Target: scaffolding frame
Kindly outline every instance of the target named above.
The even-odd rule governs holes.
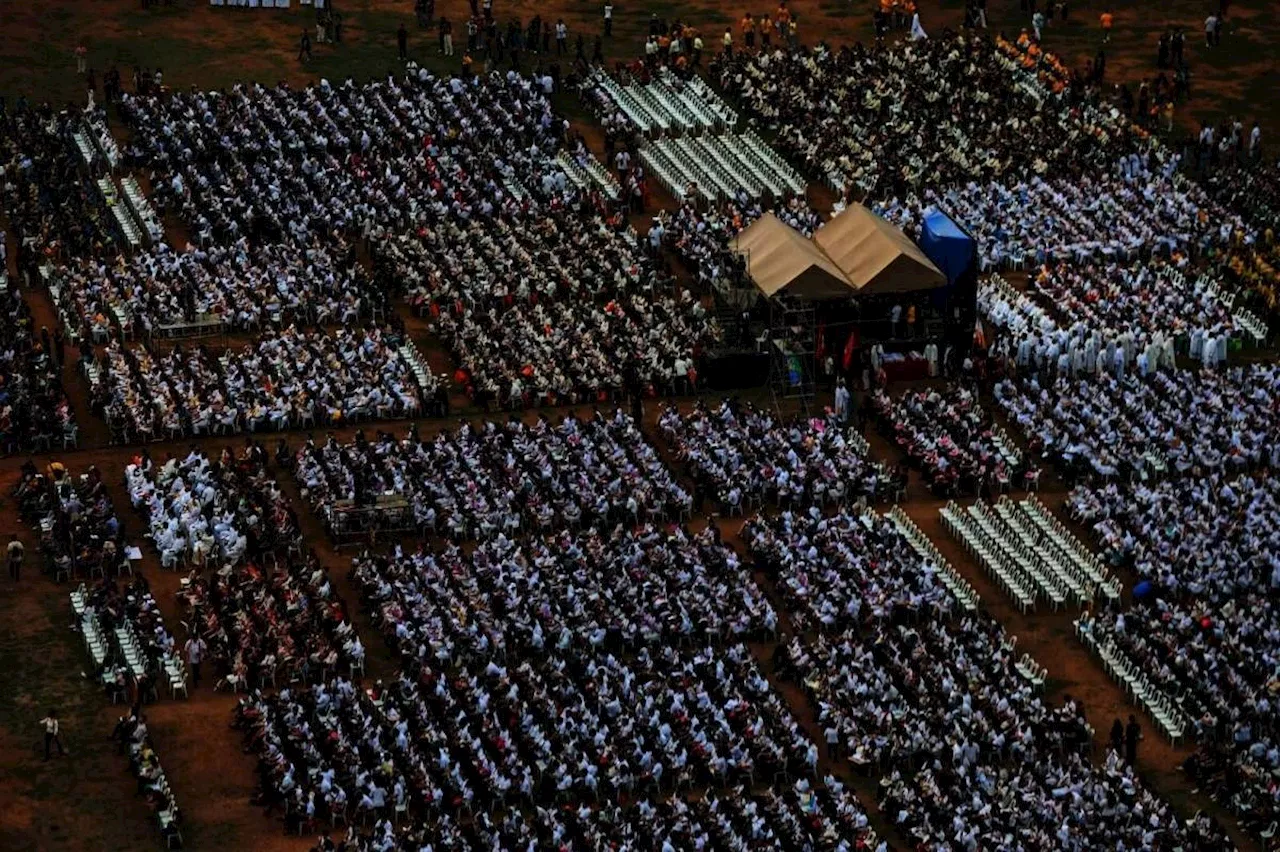
[[[774,407],[781,417],[784,413],[784,405],[790,412],[797,404],[806,416],[811,415],[816,396],[817,374],[816,349],[816,311],[814,303],[779,294],[770,301],[769,349],[770,361],[769,385]]]

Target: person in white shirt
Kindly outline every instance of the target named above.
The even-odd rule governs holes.
[[[56,744],[59,756],[64,756],[65,752],[60,739],[60,726],[56,710],[50,709],[47,714],[40,722],[44,729],[44,760],[49,761],[51,746]]]
[[[835,414],[838,421],[842,424],[847,423],[851,396],[843,378],[840,378],[835,391],[834,404]]]

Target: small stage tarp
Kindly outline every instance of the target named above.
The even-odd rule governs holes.
[[[954,285],[973,260],[975,247],[973,239],[948,216],[934,207],[925,213],[920,241],[920,247],[936,267],[944,273],[948,285]]]

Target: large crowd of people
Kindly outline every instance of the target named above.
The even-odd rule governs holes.
[[[940,390],[907,391],[895,399],[883,390],[877,390],[872,397],[872,405],[881,431],[911,463],[919,467],[931,489],[940,496],[986,492],[991,494],[1023,483],[1028,469],[1016,449],[1002,442],[994,433],[996,427],[989,413],[984,410],[971,390],[958,385]]]
[[[701,348],[718,336],[714,318],[688,290],[680,290],[621,217],[554,206],[536,219],[478,217],[460,222],[444,219],[405,235],[391,236],[376,245],[381,280],[407,287],[410,304],[430,317],[434,330],[442,336],[459,368],[459,378],[476,400],[508,408],[595,401],[643,386],[659,393],[673,390],[683,363],[686,373]]]
[[[940,567],[918,557],[890,520],[870,514],[842,513],[827,517],[819,513],[787,510],[775,517],[757,516],[748,521],[741,534],[758,567],[772,576],[786,604],[796,630],[820,629],[829,632],[858,629],[868,619],[889,619],[896,613],[927,611],[949,612],[954,602],[936,577]]]
[[[978,185],[1108,170],[1116,155],[1129,152],[1134,140],[1123,123],[1092,113],[1087,121],[1063,98],[1047,93],[988,39],[962,36],[905,42],[872,51],[859,45],[724,53],[712,63],[711,72],[738,107],[778,131],[778,147],[835,189],[875,198],[902,196],[931,187]]]
[[[203,641],[216,671],[218,687],[238,692],[267,685],[324,680],[349,669],[363,670],[365,651],[315,551],[305,551],[293,504],[266,470],[266,449],[250,440],[239,455],[227,448],[214,460],[195,448],[184,458],[171,457],[158,465],[142,453],[125,470],[132,503],[146,515],[150,538],[160,554],[162,565],[172,569],[191,568],[179,592],[191,633]]]
[[[374,289],[355,257],[354,248],[335,235],[332,246],[312,235],[305,242],[254,244],[245,236],[228,246],[190,247],[188,251],[175,252],[162,242],[133,256],[106,260],[85,257],[57,271],[59,306],[88,335],[100,338],[110,334],[113,326],[123,324],[122,333],[150,336],[204,321],[243,331],[294,322],[321,325],[349,325],[369,319],[375,309],[385,312],[385,295]]]
[[[1075,264],[1122,262],[1143,258],[1201,251],[1229,244],[1239,223],[1238,217],[1214,206],[1195,186],[1186,186],[1168,168],[1154,173],[1143,164],[1127,172],[1110,171],[1065,178],[1044,178],[1038,175],[1020,181],[973,183],[952,187],[933,185],[916,195],[889,196],[872,204],[872,209],[914,237],[920,234],[923,214],[933,208],[943,209],[972,234],[978,243],[979,265],[984,270],[1062,261]]]
[[[1269,468],[1245,473],[1195,468],[1186,476],[1157,482],[1079,487],[1072,492],[1066,506],[1073,517],[1091,528],[1103,554],[1113,565],[1132,567],[1148,585],[1131,608],[1101,612],[1082,623],[1094,641],[1115,649],[1135,665],[1192,723],[1203,750],[1187,764],[1191,775],[1243,821],[1256,834],[1280,817],[1272,775],[1280,766],[1280,748],[1276,745],[1276,665],[1280,658],[1280,617],[1272,600],[1280,582],[1280,489]]]
[[[152,439],[344,424],[366,419],[400,417],[418,413],[436,386],[424,388],[407,357],[400,352],[401,336],[388,328],[340,329],[333,333],[306,332],[290,326],[282,330],[265,329],[250,346],[218,355],[204,345],[176,345],[166,350],[145,346],[132,347],[113,340],[106,348],[91,391],[92,405],[104,414],[121,443]]]
[[[234,719],[258,763],[257,803],[282,810],[291,832],[339,822],[363,827],[359,848],[884,849],[861,803],[823,764],[833,758],[877,777],[883,816],[918,848],[1219,849],[1227,840],[1208,816],[1185,820],[1139,779],[1132,756],[1088,757],[1094,735],[1077,700],[1046,701],[1003,629],[985,614],[964,615],[933,556],[866,504],[903,491],[906,467],[887,474],[852,427],[847,392],[832,412],[791,420],[738,401],[664,408],[657,426],[694,481],[690,493],[623,411],[470,424],[429,434],[328,436],[277,454],[333,533],[418,532],[421,544],[361,551],[350,573],[395,658],[395,674],[364,689],[365,649],[319,555],[306,549],[292,503],[269,473],[262,445],[154,460],[140,449],[124,474],[164,569],[187,570],[178,596],[189,632],[207,647],[219,688],[244,693]],[[411,64],[401,76],[296,89],[284,84],[120,99],[133,132],[121,159],[151,173],[157,206],[187,222],[192,245],[121,256],[113,218],[78,174],[66,116],[26,109],[0,116],[3,198],[30,282],[38,262],[56,261],[57,308],[88,342],[113,337],[99,356],[83,344],[93,400],[120,442],[315,427],[417,415],[443,388],[408,355],[388,297],[404,295],[451,350],[459,384],[488,409],[639,398],[696,389],[700,356],[722,333],[700,293],[744,273],[729,241],[767,212],[808,236],[822,223],[803,197],[763,202],[741,193],[708,210],[688,199],[641,237],[570,164],[586,150],[549,103],[559,79],[508,74],[438,77]],[[1190,768],[1255,829],[1280,815],[1272,780],[1280,768],[1273,722],[1280,646],[1270,594],[1280,583],[1276,366],[1224,367],[1235,324],[1214,276],[1191,274],[1208,249],[1254,250],[1259,211],[1236,215],[1237,194],[1187,182],[1170,152],[988,40],[951,35],[874,50],[797,47],[789,26],[778,50],[723,51],[711,73],[731,98],[847,203],[857,196],[914,235],[927,208],[943,207],[977,237],[983,267],[1035,265],[1027,292],[984,285],[982,311],[1002,333],[996,404],[1029,435],[1027,458],[1009,446],[968,386],[873,395],[866,410],[940,495],[1032,483],[1040,457],[1095,481],[1071,494],[1069,511],[1096,530],[1105,557],[1148,583],[1133,606],[1085,618],[1194,716],[1206,747]],[[96,469],[80,480],[26,465],[16,495],[56,573],[104,577],[82,600],[105,626],[132,625],[153,680],[171,665],[175,646],[144,580],[121,590],[124,532]],[[75,433],[59,378],[63,340],[36,333],[17,288],[7,286],[0,352],[0,441],[9,453]],[[202,345],[154,346],[167,329],[209,320],[256,338],[221,355]],[[708,499],[729,516],[776,504],[741,530],[751,563],[723,543],[718,523],[688,524]],[[771,679],[803,692],[816,712],[825,754]],[[629,198],[644,203],[644,166],[618,158]],[[1172,349],[1183,342],[1203,371],[1176,371]],[[698,282],[686,289],[663,260],[675,253]],[[147,757],[134,768],[142,786],[159,770]],[[778,641],[769,665],[747,644]],[[632,134],[612,116],[610,140]]]
[[[1049,459],[1075,478],[1128,479],[1170,473],[1180,476],[1196,471],[1239,471],[1280,464],[1280,448],[1273,439],[1278,425],[1273,401],[1280,390],[1280,368],[1269,364],[1254,364],[1217,370],[1162,372],[1146,377],[1124,372],[1091,377],[1034,373],[1003,379],[995,388],[997,404],[1025,432],[1032,454]]]
[[[287,87],[237,86],[227,92],[195,93],[168,98],[128,98],[124,107],[136,131],[126,157],[159,173],[157,203],[184,216],[200,244],[292,240],[299,249],[257,249],[252,265],[237,274],[251,294],[262,288],[252,283],[307,264],[304,248],[339,232],[371,239],[383,289],[407,290],[411,303],[428,313],[459,365],[458,378],[478,400],[511,406],[601,398],[637,384],[665,390],[678,376],[676,368],[716,336],[714,321],[688,293],[678,294],[622,216],[611,214],[600,195],[572,181],[557,157],[569,149],[565,122],[552,113],[544,84],[517,74],[440,78],[412,67],[407,74],[363,85],[322,83],[297,91]],[[285,284],[285,293],[237,300],[230,310],[252,320],[255,305],[303,296]],[[338,317],[360,309],[362,294],[333,281]]]
[[[17,286],[0,269],[0,457],[41,449],[47,450],[62,446],[68,433],[74,435],[75,423],[61,379],[62,340],[55,341],[47,328],[36,331],[32,314]],[[4,260],[0,251],[0,266]]]
[[[542,415],[532,426],[513,417],[504,423],[468,424],[423,438],[413,428],[403,440],[381,431],[370,441],[361,433],[348,445],[329,437],[322,445],[309,440],[298,452],[295,473],[310,502],[334,531],[345,507],[377,507],[381,495],[393,495],[408,503],[416,527],[424,533],[437,532],[457,540],[490,538],[561,525],[580,528],[686,517],[693,511],[692,498],[667,469],[632,418],[617,410],[610,414],[598,412],[586,419],[566,414],[557,425]]]
[[[121,573],[126,554],[124,523],[117,513],[100,471],[92,466],[81,476],[71,475],[62,463],[54,462],[41,471],[31,460],[20,468],[19,479],[12,493],[21,515],[31,527],[40,531],[40,548],[43,561],[42,570],[56,578],[88,580],[94,577],[113,578]]]
[[[714,499],[723,513],[742,514],[748,506],[757,507],[767,501],[796,506],[817,506],[872,501],[890,485],[880,465],[870,460],[866,443],[835,416],[787,422],[771,412],[743,402],[727,400],[712,408],[700,400],[687,414],[669,405],[659,417],[658,425],[681,462],[689,465],[698,490],[694,502],[700,505],[702,498]]]

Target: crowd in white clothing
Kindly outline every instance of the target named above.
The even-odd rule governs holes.
[[[1020,455],[1011,447],[1002,445],[994,433],[995,425],[972,392],[960,385],[939,390],[907,391],[895,399],[879,388],[871,399],[880,430],[911,463],[920,467],[928,484],[940,496],[952,496],[958,493],[977,493],[988,487],[991,492],[1007,490],[1015,484],[1022,484],[1026,473]]]
[[[1132,374],[1079,378],[1033,374],[1002,380],[995,388],[997,403],[1027,436],[1033,454],[1044,456],[1074,473],[1089,473],[1106,478],[1125,478],[1174,473],[1181,476],[1196,468],[1203,472],[1218,470],[1236,471],[1280,464],[1280,445],[1275,440],[1278,419],[1272,402],[1280,390],[1280,367],[1256,364],[1213,371],[1166,371],[1144,378]]]
[[[867,773],[880,770],[881,808],[888,818],[924,849],[1015,849],[1027,847],[1085,850],[1100,847],[1150,848],[1171,845],[1210,850],[1225,839],[1206,818],[1187,823],[1143,786],[1134,771],[1113,752],[1099,768],[1087,756],[1093,734],[1075,700],[1053,709],[1039,696],[1036,684],[1018,669],[1015,645],[995,621],[983,616],[955,618],[952,598],[934,582],[938,566],[903,540],[895,525],[871,519],[785,516],[777,522],[757,522],[749,532],[781,570],[791,597],[802,591],[799,626],[816,628],[815,638],[792,637],[777,662],[779,675],[801,684],[816,707],[827,745]],[[899,588],[899,592],[850,606],[867,589]]]
[[[1091,265],[1084,267],[1057,266],[1044,268],[1031,278],[1028,289],[1050,305],[1066,327],[1082,321],[1087,328],[1135,332],[1139,347],[1157,334],[1174,337],[1188,336],[1197,331],[1203,336],[1223,341],[1232,334],[1234,324],[1228,306],[1223,300],[1215,283],[1201,276],[1190,280],[1175,266],[1157,259],[1147,263]]]
[[[296,474],[314,508],[333,525],[337,506],[372,506],[380,495],[396,495],[409,503],[417,527],[424,532],[440,532],[457,540],[476,538],[483,540],[535,529],[550,530],[558,525],[579,528],[689,516],[693,500],[672,476],[631,418],[618,410],[609,415],[598,412],[586,420],[567,414],[558,425],[541,416],[532,426],[513,418],[504,423],[469,424],[422,439],[412,430],[404,440],[382,432],[371,442],[360,436],[351,444],[341,444],[331,437],[322,446],[310,441],[298,452]]]
[[[937,578],[939,567],[917,556],[892,522],[874,514],[841,513],[827,517],[814,507],[805,512],[787,511],[771,519],[760,515],[748,521],[741,534],[758,567],[773,577],[797,631],[817,629],[829,632],[858,629],[867,620],[889,619],[896,613],[928,611],[950,612],[954,601]]]
[[[1030,278],[1026,291],[1016,291],[996,275],[979,283],[979,311],[1005,336],[993,347],[997,354],[1009,354],[1021,370],[1030,367],[1072,375],[1133,370],[1144,376],[1160,369],[1174,369],[1176,348],[1211,367],[1225,362],[1231,339],[1236,333],[1234,320],[1216,282],[1204,276],[1190,280],[1172,264],[1154,260],[1127,265],[1113,264],[1073,267],[1062,264],[1042,267]]]
[[[500,535],[465,555],[456,545],[434,555],[421,548],[411,555],[377,563],[377,576],[367,578],[367,596],[380,602],[377,617],[387,630],[394,632],[397,646],[450,659],[463,652],[480,653],[489,649],[504,655],[515,647],[564,649],[575,641],[611,651],[725,638],[741,641],[771,635],[777,630],[777,615],[734,551],[720,543],[714,524],[694,535],[679,527],[664,530],[648,523],[635,531],[619,525],[611,531],[559,532],[550,537],[515,541]],[[489,599],[506,620],[505,632],[498,633],[476,622],[456,630],[440,622],[440,614],[465,609],[469,598]]]
[[[1193,470],[1189,476],[1152,483],[1076,488],[1066,504],[1073,518],[1091,527],[1105,557],[1115,565],[1129,565],[1153,586],[1130,609],[1102,612],[1082,623],[1092,640],[1123,656],[1193,722],[1203,750],[1187,765],[1197,783],[1225,804],[1256,834],[1280,815],[1272,774],[1280,768],[1280,747],[1276,742],[1280,654],[1280,617],[1273,600],[1280,583],[1280,486],[1268,470],[1252,473]]]
[[[554,204],[535,219],[479,218],[458,222],[445,218],[405,235],[385,237],[374,248],[380,278],[389,286],[407,286],[410,304],[431,318],[433,329],[443,337],[460,369],[458,378],[474,397],[513,409],[535,404],[595,401],[618,393],[637,382],[662,391],[672,390],[682,363],[686,372],[696,351],[719,335],[713,318],[688,290],[676,294],[675,283],[661,272],[625,221]]]
[[[1016,291],[998,276],[992,276],[979,284],[977,301],[980,312],[1001,334],[989,350],[994,356],[1008,360],[1019,371],[1039,371],[1067,376],[1079,376],[1112,374],[1122,377],[1128,371],[1145,377],[1159,370],[1173,370],[1176,366],[1174,328],[1149,327],[1140,321],[1128,319],[1112,324],[1103,324],[1057,312],[1058,319],[1042,306],[1041,301],[1024,291]],[[1225,362],[1229,341],[1228,332],[1224,329],[1214,336],[1197,327],[1184,337],[1187,346],[1198,349],[1198,356],[1207,367]]]
[[[92,403],[109,419],[115,438],[124,442],[228,432],[280,430],[302,426],[340,424],[366,419],[406,416],[421,410],[425,393],[433,393],[436,387],[422,388],[418,374],[399,348],[402,339],[391,330],[342,328],[332,334],[301,331],[291,325],[281,331],[266,329],[254,343],[219,356],[203,346],[176,346],[163,352],[143,346],[130,347],[113,340],[105,350],[102,367],[93,370]]]
[[[464,219],[524,208],[526,190],[534,191],[543,172],[557,169],[553,161],[564,131],[540,87],[517,75],[443,79],[411,67],[405,75],[358,84],[350,80],[334,87],[326,81],[300,89],[237,84],[228,91],[176,93],[166,98],[125,96],[124,110],[135,131],[126,153],[132,161],[155,170],[156,203],[185,217],[198,240],[230,243],[256,232],[278,239],[305,240],[308,233],[370,233],[377,224],[403,233],[442,214]],[[517,179],[527,184],[513,190]]]
[[[265,470],[266,452],[258,445],[250,443],[239,457],[225,449],[215,461],[194,448],[183,460],[171,457],[158,466],[144,454],[126,468],[126,481],[133,504],[146,515],[150,535],[164,567],[177,569],[189,564],[192,570],[177,594],[187,610],[191,633],[202,638],[219,675],[219,686],[236,691],[267,684],[331,677],[341,662],[363,669],[364,650],[315,552],[302,556],[300,529],[291,502]]]
[[[123,324],[125,333],[147,335],[164,334],[168,328],[210,321],[240,330],[255,330],[267,325],[291,322],[350,325],[369,318],[374,307],[382,307],[383,296],[372,289],[368,277],[340,236],[332,236],[332,246],[312,235],[300,243],[251,244],[246,236],[227,246],[192,247],[177,253],[161,242],[146,251],[111,261],[82,258],[57,271],[58,296],[65,315],[97,338],[108,335],[114,325]]]
[[[743,513],[744,507],[774,500],[782,505],[817,506],[875,499],[887,486],[881,466],[870,460],[865,442],[832,415],[822,419],[785,421],[749,403],[725,400],[713,408],[700,401],[685,415],[675,406],[667,406],[657,423],[681,462],[688,464],[703,496],[713,498],[728,514]]]
[[[943,210],[965,228],[977,241],[981,270],[1061,262],[1084,264],[1094,262],[1108,263],[1203,250],[1216,245],[1228,245],[1240,224],[1238,218],[1215,206],[1198,187],[1184,183],[1169,170],[1155,174],[1144,169],[1134,173],[1104,172],[1067,178],[1043,178],[1036,176],[1018,182],[969,183],[961,186],[929,188],[917,195],[891,196],[872,205],[873,210],[914,237],[919,236],[924,214],[935,207]]]
[[[1081,114],[1065,98],[1051,94],[985,38],[958,35],[867,50],[860,45],[834,50],[823,44],[811,49],[726,53],[716,59],[711,71],[739,107],[778,130],[778,146],[838,190],[879,198],[916,191],[924,187],[1025,179],[1035,175],[1074,174],[1089,167],[1103,168],[1135,141],[1125,124],[1100,113]]]

